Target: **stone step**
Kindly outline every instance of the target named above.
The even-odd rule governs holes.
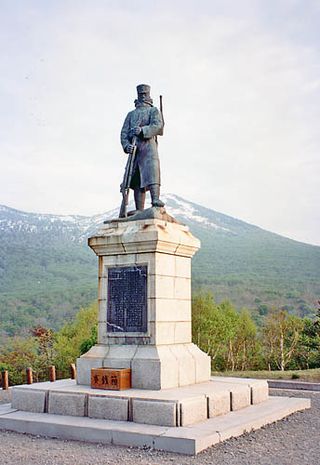
[[[270,388],[280,389],[299,390],[316,391],[320,391],[320,383],[312,382],[297,381],[287,380],[270,380],[272,379],[268,380],[267,381]]]
[[[12,391],[12,407],[18,410],[34,412],[112,420],[130,421],[152,425],[177,427],[191,425],[219,415],[245,408],[252,404],[257,404],[268,399],[268,386],[266,381],[258,380],[223,381],[212,377],[211,381],[178,388],[167,389],[156,391],[150,390],[132,389],[120,391],[93,389],[89,386],[79,385],[73,380],[61,380],[54,383],[39,383],[14,387]]]
[[[264,402],[216,417],[191,426],[183,426],[179,428],[140,424],[132,422],[106,420],[41,413],[36,413],[13,410],[10,404],[0,405],[0,429],[70,440],[76,440],[96,443],[146,447],[184,454],[193,455],[213,445],[232,437],[236,437],[246,432],[250,432],[281,419],[297,411],[310,408],[310,399],[279,397],[271,397]]]

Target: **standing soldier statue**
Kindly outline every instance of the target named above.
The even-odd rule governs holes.
[[[123,125],[121,132],[121,142],[124,152],[129,155],[121,190],[123,198],[119,216],[123,218],[127,216],[127,211],[129,188],[134,189],[135,206],[136,210],[128,214],[131,215],[144,210],[146,191],[150,190],[152,207],[164,207],[164,203],[160,199],[160,166],[158,154],[158,147],[157,136],[163,134],[163,126],[164,126],[162,114],[157,108],[153,106],[153,101],[150,96],[150,85],[142,84],[137,86],[138,97],[135,101],[135,109],[128,113]],[[161,97],[160,99],[160,109],[162,106]]]

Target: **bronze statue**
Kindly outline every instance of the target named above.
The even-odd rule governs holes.
[[[128,213],[132,215],[144,210],[146,191],[150,191],[152,207],[164,207],[164,203],[160,199],[160,166],[158,154],[158,147],[157,136],[162,135],[164,126],[162,114],[157,108],[153,106],[153,101],[150,95],[150,85],[142,84],[137,86],[138,97],[135,101],[135,109],[126,116],[121,132],[121,142],[124,152],[129,154],[121,190],[123,196],[123,200],[119,217],[126,217],[127,213],[126,209],[128,202],[128,196],[130,187],[134,192],[135,206],[136,210]]]

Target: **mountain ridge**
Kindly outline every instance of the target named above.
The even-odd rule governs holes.
[[[52,221],[60,221],[69,224],[79,222],[83,223],[84,230],[86,224],[91,223],[86,229],[90,231],[92,228],[92,224],[101,224],[105,220],[116,218],[118,217],[119,208],[115,208],[102,213],[91,215],[69,214],[39,213],[26,211],[0,204],[0,212],[13,212],[25,217],[34,217],[39,220],[48,219]],[[209,212],[214,212],[215,214],[228,219],[234,222],[254,228],[294,242],[318,248],[319,245],[310,243],[295,239],[267,229],[244,220],[237,218],[190,201],[187,201],[176,194],[168,193],[161,196],[167,203],[167,199],[173,199],[181,203],[191,205],[197,209],[200,208],[204,211]],[[172,216],[182,216],[178,209],[169,207],[168,210]],[[2,229],[1,224],[1,214],[0,217],[0,233]],[[133,203],[131,201],[131,207],[133,207]],[[215,225],[211,223],[211,226],[215,227]]]
[[[25,212],[2,205],[0,209],[0,334],[14,334],[21,328],[41,324],[56,328],[72,317],[81,306],[86,305],[96,298],[97,265],[95,256],[86,244],[86,239],[95,233],[99,224],[105,220],[118,217],[118,208],[93,216],[42,214]],[[246,306],[261,316],[266,312],[266,307],[280,306],[300,315],[312,315],[320,292],[320,247],[291,239],[184,199],[173,194],[162,195],[166,203],[168,212],[190,228],[191,232],[201,240],[202,247],[193,259],[193,289],[212,289],[218,301],[229,298],[239,307]]]

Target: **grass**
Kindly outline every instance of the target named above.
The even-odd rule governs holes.
[[[294,380],[312,382],[316,382],[320,383],[320,367],[315,369],[303,370],[274,371],[267,371],[269,370],[261,371],[242,371],[212,372],[212,376],[229,376],[245,378],[270,379]]]

